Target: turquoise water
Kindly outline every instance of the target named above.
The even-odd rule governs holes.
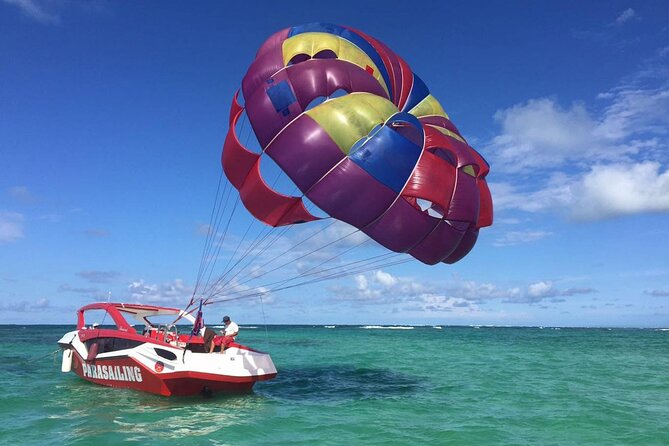
[[[669,445],[669,331],[622,329],[547,329],[531,328],[417,327],[411,330],[277,326],[241,329],[240,342],[269,351],[280,373],[275,380],[257,384],[253,394],[234,396],[167,398],[132,391],[100,387],[60,371],[60,356],[53,358],[57,339],[72,326],[0,326],[0,373],[3,379],[0,397],[0,444],[134,444],[241,445],[358,445],[425,445]]]

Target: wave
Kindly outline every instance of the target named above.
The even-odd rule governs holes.
[[[333,329],[337,327],[334,325],[326,325],[322,327],[330,329]]]
[[[414,327],[412,326],[388,326],[372,325],[368,325],[366,326],[362,326],[359,328],[368,329],[388,329],[403,330],[407,330],[414,329]]]
[[[434,329],[443,329],[443,327],[441,326],[433,326]]]

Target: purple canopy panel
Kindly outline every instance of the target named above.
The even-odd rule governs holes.
[[[293,181],[304,194],[331,169],[345,157],[345,155],[322,127],[308,115],[303,114],[275,138],[267,148],[265,153],[271,157]]]
[[[316,98],[322,96],[330,96],[337,90],[342,89],[348,92],[366,92],[387,98],[387,94],[378,81],[361,68],[354,64],[344,60],[334,59],[312,59],[296,65],[291,66],[286,69],[297,98],[303,110]]]
[[[246,101],[247,114],[260,144],[264,148],[280,130],[303,112],[315,98],[328,96],[340,89],[350,92],[366,92],[384,97],[388,97],[379,82],[362,69],[355,65],[346,61],[334,59],[316,59],[290,66],[276,73],[265,82],[258,86]]]
[[[368,236],[389,249],[398,252],[406,252],[421,242],[440,223],[439,219],[431,217],[415,207],[400,196],[382,217],[363,230]]]
[[[316,184],[306,193],[307,197],[323,210],[333,217],[346,222],[358,228],[362,228],[383,214],[397,197],[396,193],[372,177],[347,157]]]
[[[409,254],[424,263],[432,265],[440,262],[451,254],[457,248],[465,233],[454,228],[443,220],[421,243],[409,251]]]
[[[468,254],[474,246],[476,242],[478,236],[479,230],[477,227],[468,229],[458,247],[447,257],[442,261],[445,263],[451,264],[456,262],[460,260]]]
[[[479,190],[475,178],[458,170],[457,178],[452,200],[445,219],[471,223],[473,225],[477,223],[479,211]]]
[[[286,69],[277,73],[266,82],[262,83],[246,101],[246,112],[255,134],[262,148],[266,147],[274,136],[300,114],[302,110],[293,93],[292,87]],[[278,100],[274,91],[280,91]],[[275,98],[273,101],[271,95]]]
[[[262,50],[262,56],[259,51],[258,57],[252,63],[242,81],[242,90],[245,100],[254,94],[255,90],[262,84],[285,66],[283,59],[282,43],[287,36],[289,30],[284,30],[285,37],[279,33],[275,34],[276,40]]]
[[[276,49],[277,47],[282,50],[283,43],[288,37],[291,28],[286,28],[282,30],[275,33],[268,38],[261,46],[258,50],[255,57],[256,59],[262,56],[267,52]]]

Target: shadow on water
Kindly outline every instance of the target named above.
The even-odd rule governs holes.
[[[260,384],[256,389],[256,393],[271,399],[317,403],[330,402],[356,401],[368,399],[379,399],[405,397],[418,393],[422,390],[421,382],[414,378],[391,370],[372,368],[358,368],[350,366],[337,366],[333,365],[280,370],[275,380]]]

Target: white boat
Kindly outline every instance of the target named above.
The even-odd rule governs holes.
[[[161,316],[181,317],[195,324],[195,318],[179,309],[137,304],[109,303],[94,303],[78,309],[77,329],[65,334],[57,343],[63,348],[62,372],[73,371],[82,378],[96,384],[112,387],[127,388],[168,396],[177,396],[226,392],[249,392],[257,381],[269,380],[276,376],[277,372],[269,354],[233,342],[223,353],[205,353],[203,336],[193,335],[191,329],[184,333],[179,333],[179,326],[155,324],[151,319]],[[86,315],[101,310],[106,312],[104,320],[116,326],[86,325]],[[129,315],[144,327],[139,332],[125,320]]]

